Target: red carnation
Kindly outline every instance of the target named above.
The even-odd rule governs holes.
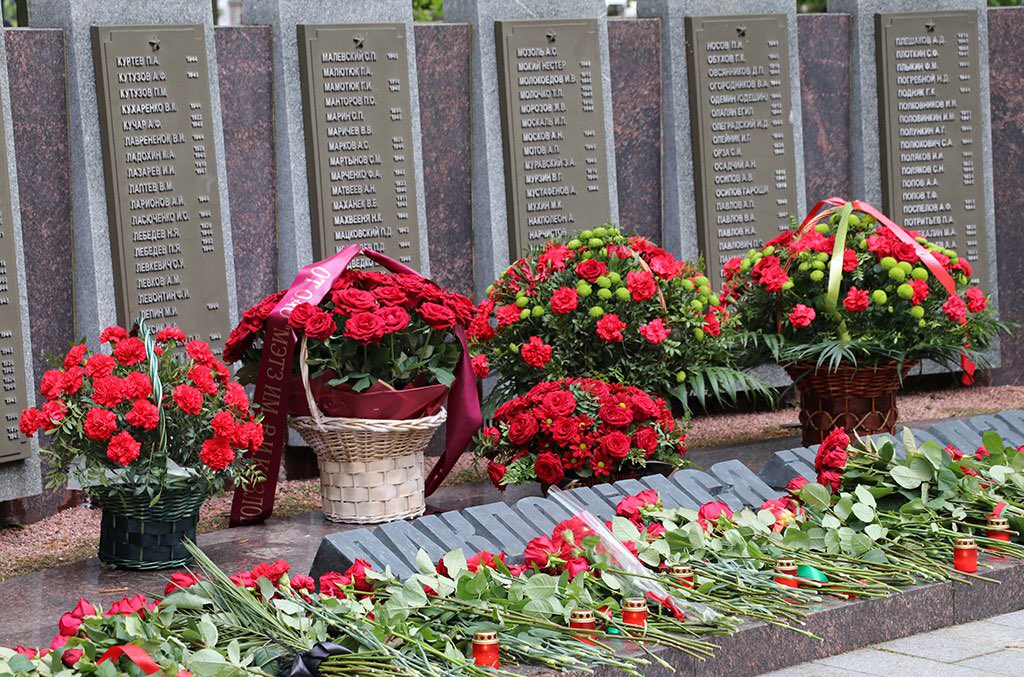
[[[122,379],[112,375],[96,378],[93,382],[93,399],[97,404],[107,407],[117,407],[124,399],[124,384]]]
[[[143,342],[137,338],[133,337],[128,337],[118,342],[113,351],[113,356],[118,363],[127,366],[133,365],[145,359],[146,355],[145,346]]]
[[[797,304],[789,314],[788,318],[791,324],[797,328],[804,328],[810,325],[816,316],[814,309],[802,304]]]
[[[138,458],[140,452],[141,446],[127,431],[122,431],[111,438],[108,444],[106,454],[108,459],[123,466],[126,466]]]
[[[422,304],[417,310],[426,323],[433,328],[439,330],[449,329],[455,325],[456,321],[454,313],[448,308],[442,305],[435,303],[428,302]]]
[[[378,342],[384,336],[385,326],[383,319],[374,313],[360,312],[349,317],[345,323],[344,335],[356,341],[365,345]]]
[[[86,436],[93,440],[100,441],[105,441],[110,439],[117,429],[117,418],[115,414],[107,409],[97,408],[92,408],[86,414],[84,425],[84,431]]]
[[[952,295],[942,304],[942,309],[948,318],[953,321],[960,324],[966,324],[966,313],[967,309],[962,298],[958,295]]]
[[[211,425],[215,436],[227,439],[232,439],[235,437],[237,424],[234,416],[229,411],[220,411],[211,419]]]
[[[106,343],[114,341],[119,341],[125,338],[127,338],[128,334],[124,328],[117,326],[113,326],[103,329],[101,332],[98,339],[100,343]]]
[[[175,387],[173,391],[173,398],[178,407],[184,412],[188,414],[198,414],[202,411],[203,395],[199,390],[189,385],[182,384]]]
[[[552,294],[550,302],[552,312],[556,314],[568,314],[576,310],[578,306],[578,293],[576,289],[564,286],[555,290]]]
[[[858,264],[858,259],[856,254],[853,250],[847,249],[844,251],[842,269],[845,272],[851,272],[857,268]]]
[[[341,599],[346,597],[344,588],[351,585],[351,578],[338,572],[329,572],[320,576],[319,583],[321,595],[328,597],[335,597]]]
[[[674,258],[671,254],[665,253],[661,253],[652,257],[650,263],[651,270],[661,279],[672,279],[678,276],[684,270],[684,264]]]
[[[152,383],[148,375],[142,372],[132,371],[122,380],[122,391],[125,399],[142,399],[149,398],[152,393]]]
[[[89,357],[86,362],[85,370],[87,375],[91,378],[95,378],[102,376],[110,375],[116,367],[116,361],[109,355],[101,353],[97,353]]]
[[[972,313],[978,313],[986,309],[987,305],[987,299],[983,292],[977,287],[971,287],[966,291],[967,303],[967,309]]]
[[[202,446],[200,452],[200,459],[210,468],[215,471],[221,471],[228,467],[235,459],[235,453],[229,441],[219,437],[214,437],[205,441]]]
[[[334,318],[332,314],[316,308],[304,325],[303,330],[304,334],[310,339],[324,341],[328,340],[337,328]]]
[[[626,323],[621,320],[617,314],[611,313],[602,316],[597,322],[596,331],[598,337],[607,342],[623,342],[623,337],[622,330],[626,328]]]
[[[45,403],[41,409],[44,419],[43,426],[46,430],[50,430],[56,427],[59,422],[63,420],[67,412],[67,406],[61,400],[54,400]]]
[[[844,307],[851,312],[859,312],[867,309],[869,302],[869,296],[867,291],[859,289],[854,286],[849,289],[848,293],[843,302]]]
[[[186,354],[196,362],[202,365],[208,365],[217,359],[206,341],[193,340],[188,342],[185,346]]]
[[[626,286],[630,293],[633,301],[639,302],[652,298],[656,293],[658,288],[652,274],[649,272],[641,270],[627,273],[626,280]]]
[[[543,368],[551,359],[553,348],[549,345],[545,344],[540,337],[532,336],[529,341],[521,346],[521,356],[526,364],[538,368]]]
[[[22,413],[19,422],[19,426],[22,433],[28,437],[32,437],[43,425],[46,420],[45,416],[38,408],[27,408]]]
[[[489,374],[489,363],[486,354],[480,354],[473,357],[471,361],[471,365],[474,375],[478,378],[486,378]]]
[[[62,365],[66,371],[72,367],[80,365],[87,348],[84,344],[77,344],[79,345],[72,346],[66,355]]]
[[[916,306],[921,304],[929,295],[928,281],[924,280],[915,279],[910,281],[910,284],[915,292],[911,299],[911,303]]]
[[[45,372],[42,377],[40,383],[40,392],[48,399],[54,399],[63,394],[64,380],[64,373],[59,370],[51,369]]]
[[[654,318],[647,323],[640,326],[639,331],[640,335],[650,343],[656,345],[661,343],[670,336],[671,331],[664,323],[661,318]]]
[[[183,331],[179,327],[167,327],[158,331],[156,337],[156,341],[165,343],[172,340],[178,343],[182,343],[186,341],[187,337]]]
[[[495,313],[499,329],[517,322],[520,318],[522,310],[513,304],[509,304],[498,307]]]

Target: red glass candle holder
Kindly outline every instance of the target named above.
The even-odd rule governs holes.
[[[1009,532],[1009,523],[1007,519],[999,516],[989,516],[987,520],[987,537],[991,539],[1007,542],[1011,540]]]
[[[624,624],[641,627],[645,627],[647,622],[648,614],[647,604],[644,598],[640,597],[624,599],[622,606],[622,620]]]
[[[800,583],[796,580],[797,570],[797,566],[794,560],[790,559],[780,559],[776,561],[775,570],[776,575],[774,579],[777,584],[798,589]]]
[[[978,568],[978,555],[976,541],[970,537],[957,537],[954,542],[954,568],[959,571],[967,573],[975,573]]]
[[[694,575],[691,565],[673,565],[668,571],[677,584],[685,588],[694,589]]]
[[[500,668],[499,651],[499,642],[496,631],[490,630],[482,630],[475,633],[473,639],[473,654],[476,665],[484,667]]]
[[[587,630],[591,631],[596,630],[596,624],[594,610],[586,609],[576,609],[571,612],[569,626],[571,628],[579,630]],[[595,642],[592,642],[593,634],[585,632],[573,636],[583,642],[591,645]]]

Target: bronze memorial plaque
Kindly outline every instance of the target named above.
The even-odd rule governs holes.
[[[987,261],[984,252],[985,191],[981,174],[985,166],[980,93],[980,61],[988,55],[979,53],[977,16],[974,10],[967,11],[879,14],[875,16],[879,98],[880,144],[884,211],[898,224],[944,246],[955,250],[972,264],[974,279],[988,281]]]
[[[689,17],[685,19],[696,205],[699,243],[709,277],[716,288],[722,282],[721,269],[726,260],[760,246],[790,225],[788,220],[798,207],[795,161],[793,142],[787,18],[786,14],[715,17]]]
[[[124,325],[143,317],[155,328],[174,323],[195,338],[206,340],[219,352],[230,324],[225,256],[221,218],[220,193],[216,170],[209,75],[203,26],[199,25],[155,25],[147,26],[92,26],[93,48],[102,139],[118,319]]]
[[[404,23],[335,25],[298,25],[298,36],[314,251],[318,261],[353,243],[387,255],[416,269],[420,268],[420,242],[414,162],[406,27]],[[356,267],[371,267],[373,262],[361,256],[352,263]]]
[[[610,220],[610,212],[598,20],[533,20],[495,22],[506,180],[506,196],[511,258],[518,258],[526,247],[580,229],[597,227]]]
[[[29,439],[21,435],[19,425],[20,414],[27,406],[25,360],[31,358],[25,355],[22,325],[23,309],[20,302],[20,287],[25,279],[24,272],[17,269],[17,257],[11,200],[11,185],[7,161],[7,145],[9,141],[0,124],[0,206],[0,369],[2,373],[2,413],[5,424],[5,443],[0,448],[0,463],[27,459],[32,452]]]

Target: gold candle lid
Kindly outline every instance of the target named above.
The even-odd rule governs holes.
[[[497,632],[493,630],[479,630],[474,635],[473,642],[476,644],[497,644],[498,642]]]
[[[1009,523],[1006,518],[999,516],[989,516],[987,520],[987,525],[990,530],[1009,530]]]
[[[777,559],[775,566],[776,571],[782,571],[795,570],[797,567],[795,560],[787,558]]]
[[[954,542],[954,548],[959,549],[976,549],[976,543],[974,537],[963,536],[965,537],[957,537]]]
[[[677,564],[670,567],[670,574],[674,576],[687,576],[692,575],[693,571],[692,567],[687,564]]]
[[[591,622],[595,620],[595,616],[593,610],[589,609],[581,609],[579,608],[572,611],[570,617],[570,622]]]
[[[640,597],[626,598],[622,604],[622,611],[647,611],[647,604],[644,598]]]

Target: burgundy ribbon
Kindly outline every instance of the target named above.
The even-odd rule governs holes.
[[[933,254],[916,241],[905,229],[899,226],[871,205],[863,201],[854,200],[850,202],[853,209],[872,216],[899,240],[913,247],[922,262],[943,286],[950,296],[957,295],[955,283],[951,276]],[[960,358],[961,367],[964,372],[961,379],[964,385],[971,385],[975,379],[976,364],[970,359],[968,351],[969,344],[965,343]],[[824,206],[841,207],[848,202],[842,198],[834,197],[819,201],[810,211],[798,230],[802,232]]]
[[[384,255],[357,245],[349,245],[326,260],[309,265],[300,270],[292,284],[267,319],[255,395],[255,401],[263,414],[264,442],[251,456],[265,479],[248,488],[236,488],[232,504],[230,527],[264,521],[273,511],[277,480],[287,428],[288,404],[296,337],[288,322],[292,309],[304,301],[316,306],[326,296],[335,280],[345,271],[356,256],[364,255],[391,272],[419,275],[416,271]],[[463,350],[448,398],[448,421],[445,451],[426,478],[425,491],[429,496],[450,472],[482,422],[480,404],[464,330],[460,325],[452,329]]]

